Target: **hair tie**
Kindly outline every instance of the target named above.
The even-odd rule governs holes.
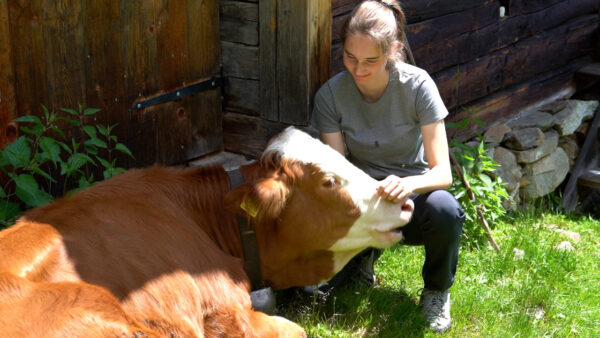
[[[372,0],[381,4],[385,7],[393,11],[394,11],[394,9],[392,5],[388,3],[383,1],[384,0]]]

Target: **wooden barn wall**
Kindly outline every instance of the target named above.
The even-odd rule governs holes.
[[[574,90],[573,73],[576,69],[593,57],[598,46],[599,0],[466,0],[462,1],[448,0],[423,1],[419,0],[402,0],[402,4],[407,17],[407,38],[418,66],[428,71],[436,82],[444,101],[451,112],[450,121],[479,118],[486,124],[508,119],[520,109],[561,91],[566,92]],[[354,6],[361,2],[356,0],[333,0],[333,46],[332,75],[343,70],[338,33],[341,25]],[[501,5],[507,6],[505,18],[500,18],[499,13]],[[468,130],[461,136],[469,136],[474,130]]]

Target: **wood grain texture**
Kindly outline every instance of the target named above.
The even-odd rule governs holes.
[[[11,37],[10,33],[8,0],[0,0],[0,149],[5,147],[9,141],[5,132],[7,125],[17,116],[16,105],[16,100],[14,84],[14,79]]]
[[[459,106],[490,94],[505,87],[519,83],[546,71],[556,68],[568,63],[572,60],[589,54],[595,47],[595,40],[594,33],[599,29],[599,21],[597,15],[586,15],[543,33],[518,42],[505,48],[452,68],[436,73],[433,77],[448,108]],[[555,39],[560,35],[562,39]]]
[[[278,107],[279,93],[277,77],[277,0],[262,0],[259,4],[259,34],[260,38],[259,57],[259,67],[260,75],[259,92],[260,116],[265,119],[275,121],[279,120],[279,111]]]

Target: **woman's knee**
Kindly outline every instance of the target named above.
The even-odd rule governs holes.
[[[439,231],[445,231],[449,235],[453,237],[458,236],[462,233],[462,226],[464,222],[464,212],[460,205],[453,195],[447,191],[443,190],[438,190],[430,193],[426,201],[426,207],[429,214],[429,218],[432,226],[438,228]]]

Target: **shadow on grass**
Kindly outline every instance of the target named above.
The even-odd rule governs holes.
[[[303,292],[298,288],[279,291],[277,295],[278,310],[279,314],[298,323],[306,329],[310,336],[327,337],[328,333],[311,334],[318,327],[325,327],[336,337],[346,336],[379,337],[421,337],[425,335],[427,326],[420,315],[420,309],[417,304],[418,300],[412,297],[402,290],[392,289],[380,286],[371,288],[351,286],[345,286],[332,290],[328,295],[314,297]]]

